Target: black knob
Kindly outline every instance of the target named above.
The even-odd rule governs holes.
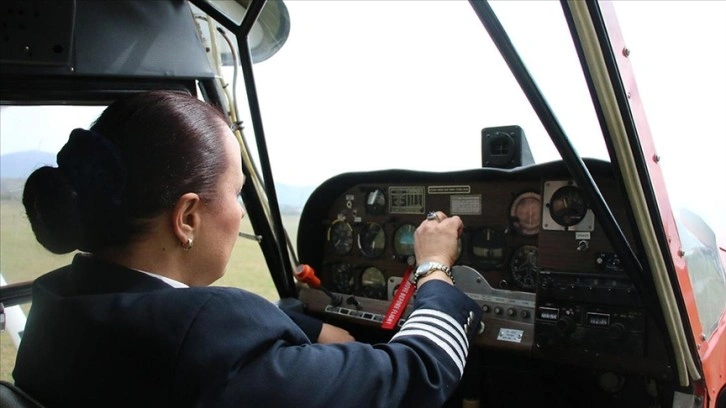
[[[568,333],[574,330],[574,323],[572,318],[568,317],[562,317],[556,322],[556,326],[558,330],[562,333]]]
[[[626,329],[624,325],[620,323],[615,323],[610,327],[609,332],[609,336],[611,340],[620,340],[624,338],[626,334]]]

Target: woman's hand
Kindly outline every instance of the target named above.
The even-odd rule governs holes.
[[[341,343],[350,342],[355,341],[354,337],[349,334],[349,332],[343,329],[336,326],[331,325],[327,323],[323,323],[320,333],[318,337],[317,342],[322,344]]]
[[[419,264],[429,261],[439,262],[449,266],[453,265],[457,257],[458,249],[458,240],[463,230],[463,223],[458,216],[447,217],[443,212],[439,211],[432,214],[431,219],[424,220],[419,226],[415,232],[414,237],[414,248],[417,264]]]

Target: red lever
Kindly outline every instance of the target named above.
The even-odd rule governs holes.
[[[307,284],[311,287],[316,288],[320,287],[321,283],[320,279],[315,275],[313,268],[306,264],[301,264],[297,266],[296,274],[296,278],[300,281]]]

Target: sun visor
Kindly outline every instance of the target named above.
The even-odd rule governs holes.
[[[190,8],[185,1],[157,1],[139,0],[133,1],[93,0],[63,1],[7,0],[4,4],[5,12],[0,14],[1,23],[9,29],[0,53],[3,73],[30,75],[40,74],[94,77],[196,78],[213,78],[214,74],[201,43]]]

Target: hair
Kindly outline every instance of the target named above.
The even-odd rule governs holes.
[[[60,254],[77,250],[92,252],[114,246],[122,246],[150,228],[149,220],[172,208],[180,196],[193,191],[206,201],[214,197],[216,181],[227,166],[219,125],[229,123],[219,109],[187,94],[165,91],[153,91],[124,96],[106,108],[89,130],[77,129],[72,132],[68,142],[58,154],[58,167],[45,166],[34,171],[25,183],[23,203],[37,240],[49,251]]]

